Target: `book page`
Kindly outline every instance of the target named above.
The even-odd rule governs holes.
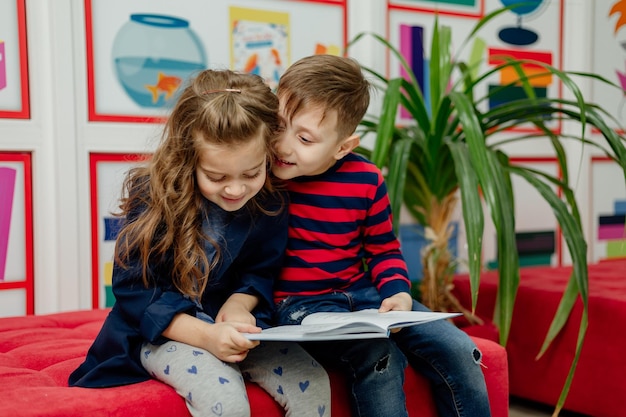
[[[275,340],[310,341],[354,339],[383,338],[389,336],[389,328],[403,327],[421,324],[431,321],[453,317],[461,313],[419,312],[406,312],[394,311],[380,314],[376,309],[371,309],[354,312],[321,312],[311,314],[304,319],[300,325],[286,325],[265,329],[260,333],[243,333],[249,340]]]
[[[379,313],[377,309],[367,309],[365,310],[350,312],[321,312],[310,314],[302,320],[302,324],[314,324],[327,325],[339,323],[361,323],[378,327],[380,330],[385,331],[391,328],[404,327],[429,321],[453,317],[459,315],[459,313],[426,312],[410,311],[392,311],[383,313]]]

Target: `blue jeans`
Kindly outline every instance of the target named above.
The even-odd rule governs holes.
[[[367,417],[407,416],[406,400],[403,388],[404,372],[407,362],[418,372],[429,380],[432,386],[438,411],[440,417],[491,417],[490,409],[484,377],[480,366],[481,354],[470,338],[453,324],[444,319],[404,328],[387,339],[373,339],[338,341],[310,342],[301,344],[324,366],[339,369],[347,376],[350,387],[352,412],[354,416]],[[322,311],[352,311],[379,307],[382,301],[377,290],[369,282],[358,284],[347,290],[316,296],[291,296],[277,304],[277,324],[299,324],[307,314]],[[414,300],[412,309],[416,311],[429,311],[426,307]]]

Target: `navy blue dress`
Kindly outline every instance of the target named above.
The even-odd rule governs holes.
[[[201,311],[214,318],[228,297],[235,292],[259,296],[260,303],[253,313],[260,327],[268,328],[273,310],[273,284],[280,271],[287,239],[287,211],[286,206],[278,215],[272,216],[257,212],[252,215],[246,207],[235,212],[226,212],[206,200],[205,210],[209,210],[209,218],[219,217],[222,224],[224,238],[220,263],[211,274],[210,280],[199,304],[177,290],[170,280],[172,260],[171,252],[160,262],[151,262],[149,273],[150,282],[156,282],[154,286],[146,288],[141,279],[141,266],[137,261],[125,270],[114,264],[112,285],[116,301],[97,337],[88,352],[86,359],[69,377],[69,386],[93,387],[108,387],[140,382],[151,378],[140,363],[140,350],[143,343],[162,344],[168,340],[161,335],[175,316],[180,313],[195,315]],[[265,203],[264,208],[278,209],[281,203],[275,196],[276,200]],[[207,254],[213,251],[212,245],[207,242]],[[203,220],[203,229],[208,230],[208,221]]]

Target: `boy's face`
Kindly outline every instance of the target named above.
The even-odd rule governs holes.
[[[273,163],[272,172],[280,179],[287,180],[302,176],[311,176],[322,174],[358,145],[358,136],[351,136],[347,138],[339,138],[336,130],[337,122],[337,111],[328,112],[322,122],[323,110],[318,107],[306,107],[293,117],[291,121],[285,119],[284,131],[280,135],[276,144],[278,159]],[[281,105],[281,115],[285,116]]]

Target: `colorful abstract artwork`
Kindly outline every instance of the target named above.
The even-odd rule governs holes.
[[[605,258],[621,258],[626,257],[626,210],[623,209],[626,204],[626,200],[616,200],[614,203],[614,209],[612,213],[598,216],[598,231],[597,236],[598,240],[606,243],[606,247]]]
[[[505,12],[483,27],[475,39],[477,48],[472,49],[470,45],[465,45],[463,50],[460,49],[470,31],[477,22],[478,17],[469,15],[439,14],[439,25],[452,27],[452,44],[460,51],[452,51],[471,66],[478,68],[481,73],[485,73],[489,67],[495,68],[509,59],[520,59],[528,61],[522,65],[522,69],[537,97],[558,97],[561,93],[561,87],[557,79],[546,73],[542,65],[547,65],[560,68],[562,59],[561,52],[563,31],[562,12],[562,0],[533,0],[524,7],[513,7],[510,12]],[[428,82],[429,57],[433,19],[433,15],[405,7],[401,8],[390,1],[389,6],[389,41],[398,47],[412,69],[428,104]],[[490,99],[483,104],[488,108],[497,107],[526,94],[518,81],[520,76],[511,67],[496,72],[483,82],[484,95],[490,94]],[[491,11],[504,6],[512,6],[508,0],[486,0],[486,11]],[[405,76],[404,70],[394,57],[390,57],[390,76],[398,74]],[[547,124],[556,131],[560,128],[558,121]],[[407,119],[407,113],[401,109],[399,117]]]
[[[427,12],[431,13],[436,11],[441,14],[463,16],[477,17],[478,18],[484,16],[485,6],[485,0],[388,0],[388,8],[396,10],[406,10],[420,12]]]
[[[113,258],[116,239],[123,219],[114,215],[118,210],[124,177],[128,170],[142,161],[147,156],[138,154],[113,154],[91,153],[90,158],[91,213],[92,259],[92,308],[98,308],[111,307],[115,301],[112,289]]]
[[[115,34],[111,54],[118,83],[127,95],[134,103],[143,108],[167,108],[172,106],[183,82],[199,70],[206,68],[207,62],[204,47],[188,20],[171,15],[144,13],[132,13]]]
[[[32,208],[31,157],[30,153],[22,153],[0,152],[0,317],[21,315],[34,313],[34,298]]]
[[[239,0],[235,6],[231,0],[184,0],[173,2],[166,0],[84,0],[85,5],[88,115],[88,121],[154,123],[162,122],[181,90],[193,75],[206,68],[229,69],[254,73],[263,77],[271,86],[275,86],[280,75],[293,60],[315,53],[339,53],[347,41],[347,0],[263,0]]]
[[[518,252],[519,262],[521,267],[530,266],[550,266],[554,264],[553,260],[556,252],[556,234],[555,230],[537,230],[533,231],[517,232],[515,234],[516,247]],[[486,265],[487,269],[498,269],[498,260],[496,256],[496,259],[490,260]]]
[[[537,98],[546,98],[548,94],[548,88],[553,82],[553,76],[549,74],[545,74],[545,69],[539,63],[554,65],[552,52],[499,48],[489,48],[487,53],[488,55],[488,62],[490,66],[497,66],[503,64],[509,59],[517,59],[521,60],[534,61],[533,63],[525,63],[520,66],[526,77],[529,77],[529,82],[532,87]],[[497,83],[489,85],[490,94],[489,107],[494,108],[514,100],[526,97],[527,95],[522,86],[514,83],[520,78],[515,69],[510,66],[499,71],[499,78]]]
[[[27,40],[26,31],[25,0],[5,0],[0,2],[0,118],[26,119],[30,118],[28,67]]]
[[[16,169],[9,167],[4,167],[0,166],[0,196],[3,196],[0,200],[0,281],[4,281],[8,255],[8,246],[14,199],[13,198],[15,190]]]
[[[522,59],[527,60],[522,69],[537,97],[557,97],[562,93],[557,79],[545,73],[544,65],[560,68],[561,64],[562,24],[562,2],[558,0],[533,0],[524,7],[512,8],[510,12],[505,12],[483,27],[474,39],[479,47],[474,49],[469,45],[464,45],[464,50],[460,49],[478,19],[476,16],[438,12],[439,25],[452,27],[452,46],[460,51],[452,50],[471,67],[475,66],[482,73],[503,63],[508,59]],[[425,97],[428,108],[429,68],[429,55],[434,12],[426,13],[420,9],[413,9],[407,6],[401,7],[395,1],[388,4],[389,12],[389,41],[398,47],[412,69]],[[494,108],[526,94],[518,81],[520,76],[513,68],[498,70],[483,83],[484,95],[490,94],[490,99],[483,104],[489,108]],[[390,57],[390,76],[406,75],[404,69],[394,57]],[[491,11],[504,6],[511,6],[507,0],[486,0],[486,11]],[[558,122],[548,123],[553,129],[559,130]],[[407,119],[406,111],[400,110],[400,118]]]
[[[616,130],[623,131],[626,121],[626,0],[594,0],[593,5],[593,42],[591,48],[592,56],[590,60],[592,64],[589,70],[602,76],[611,81],[622,88],[614,88],[599,82],[593,83],[593,100],[609,111],[614,120],[607,116],[606,120],[609,126],[614,126]]]
[[[264,78],[273,90],[277,86],[280,76],[286,68],[285,63],[290,62],[289,35],[290,30],[289,19],[289,14],[252,9],[247,9],[236,7],[230,7],[230,18],[232,27],[231,38],[232,51],[231,55],[233,62],[231,66],[233,69],[258,75]]]
[[[512,176],[511,180],[515,199],[515,237],[521,266],[540,265],[560,266],[563,262],[565,248],[561,245],[561,233],[555,216],[549,204],[545,201],[534,187],[518,176]],[[559,178],[558,161],[553,157],[516,157],[510,159],[513,164],[523,166],[554,177]],[[484,255],[485,263],[491,268],[496,268],[498,256],[495,227],[490,218],[486,218],[484,240]]]
[[[593,157],[591,163],[590,188],[590,195],[592,218],[590,242],[591,241],[590,251],[593,262],[611,258],[626,258],[626,189],[623,184],[624,179],[619,166],[609,159],[601,157]]]
[[[550,0],[528,0],[521,2],[518,0],[499,0],[503,7],[511,7],[510,12],[515,15],[515,23],[511,25],[506,26],[499,30],[498,37],[504,42],[511,45],[520,46],[525,46],[535,44],[539,38],[539,32],[524,26],[524,20],[529,18],[536,14],[540,13]]]

